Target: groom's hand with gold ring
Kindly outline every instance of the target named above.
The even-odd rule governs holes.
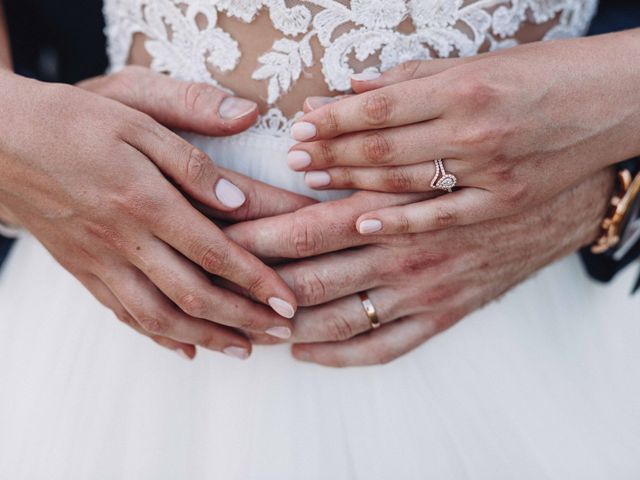
[[[291,214],[234,225],[226,230],[233,239],[261,258],[297,258],[297,262],[282,264],[277,269],[294,291],[301,306],[294,320],[293,354],[298,359],[336,367],[386,363],[411,350],[487,303],[495,299],[546,265],[594,240],[607,205],[613,182],[613,172],[606,170],[544,204],[519,215],[467,226],[420,234],[364,237],[355,230],[354,218],[373,206],[379,208],[413,201],[410,197],[362,192],[344,200],[315,205]],[[358,293],[366,291],[383,326],[374,331]]]

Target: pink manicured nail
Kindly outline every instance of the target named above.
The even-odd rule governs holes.
[[[378,72],[368,71],[370,72],[364,72],[352,75],[350,79],[357,81],[371,81],[377,79],[382,75]]]
[[[311,188],[319,188],[328,186],[331,182],[331,178],[328,172],[322,171],[312,171],[306,173],[305,177],[305,181],[307,185]]]
[[[226,206],[230,208],[238,208],[244,204],[246,200],[246,198],[243,192],[231,182],[225,179],[221,179],[217,184],[215,188],[215,193],[219,201]]]
[[[369,234],[377,232],[382,229],[382,223],[378,220],[365,220],[360,223],[358,229],[359,233],[364,234]]]
[[[219,113],[220,117],[226,120],[235,120],[245,116],[257,109],[257,103],[244,99],[236,97],[228,97],[220,103],[218,114]]]
[[[223,352],[226,355],[241,360],[245,360],[249,357],[249,353],[247,349],[241,347],[231,346],[224,349]]]
[[[304,151],[296,150],[288,153],[287,158],[288,166],[293,170],[300,170],[305,168],[310,165],[312,160],[310,155]]]
[[[281,316],[289,319],[294,317],[295,311],[292,305],[284,300],[276,297],[272,297],[267,300],[272,309]]]
[[[264,332],[273,337],[274,337],[285,340],[290,338],[292,334],[291,330],[289,328],[285,327],[273,327]]]
[[[306,98],[306,105],[310,110],[314,110],[326,105],[333,103],[337,101],[336,97],[316,96]]]
[[[179,348],[175,349],[175,351],[180,357],[186,360],[191,361],[192,359],[182,348]]]
[[[291,129],[291,135],[293,139],[300,142],[309,140],[313,138],[317,135],[317,130],[316,126],[308,122],[298,122],[293,125]]]

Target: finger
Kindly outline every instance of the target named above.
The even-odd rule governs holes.
[[[234,241],[260,258],[270,259],[279,258],[304,258],[371,243],[369,239],[365,239],[355,230],[355,220],[361,215],[376,208],[405,204],[425,198],[425,194],[410,194],[398,195],[365,192],[357,193],[346,199],[316,204],[290,214],[234,225],[225,229],[225,233]]]
[[[431,186],[436,170],[434,162],[428,162],[419,164],[406,166],[376,168],[358,167],[336,167],[325,170],[305,172],[305,182],[309,187],[317,190],[338,189],[352,189],[395,193],[418,192],[432,192],[436,190]],[[459,175],[462,180],[473,181],[474,175],[468,171],[466,162],[452,160],[448,160],[448,166]],[[457,186],[465,186],[468,184],[459,182]]]
[[[115,74],[95,78],[79,83],[80,87],[115,100],[150,116],[159,123],[169,127],[212,136],[229,135],[242,132],[254,124],[259,112],[255,102],[233,96],[211,85],[178,80],[143,67],[130,66]]]
[[[398,320],[381,328],[342,342],[334,342],[311,344],[297,344],[292,347],[292,352],[295,358],[301,361],[315,363],[326,366],[333,367],[365,366],[386,364],[416,348],[445,328],[435,318],[428,316],[415,316]]]
[[[445,87],[435,76],[430,79],[413,80],[397,85],[392,85],[341,100],[327,105],[303,115],[291,128],[292,137],[296,140],[302,142],[333,138],[348,133],[407,125],[434,119],[440,116],[449,100]]]
[[[213,351],[218,351],[237,358],[248,358],[251,352],[251,344],[244,336],[228,328],[200,319],[189,316],[179,310],[138,270],[132,268],[119,271],[117,275],[113,275],[105,279],[105,283],[140,326],[147,332],[155,336],[167,337],[180,342],[198,345]]]
[[[322,96],[315,96],[307,97],[303,105],[303,109],[304,113],[308,113],[321,107],[352,96],[353,95],[341,95],[332,97]]]
[[[223,212],[219,210],[204,207],[201,211],[210,218],[239,222],[280,215],[296,211],[307,206],[317,203],[314,199],[268,185],[232,171],[220,168],[221,174],[242,190],[246,197],[245,203],[235,211],[229,212]]]
[[[192,263],[161,242],[152,240],[145,244],[145,248],[138,253],[138,257],[133,259],[134,264],[141,270],[156,287],[180,309],[189,316],[236,328],[286,339],[290,337],[292,329],[291,322],[268,307],[256,303],[250,299],[214,285],[201,270]]]
[[[357,221],[357,230],[364,235],[376,235],[418,233],[464,225],[477,223],[507,215],[509,213],[494,201],[493,194],[485,190],[473,188],[463,188],[458,191],[421,202],[392,208],[386,208],[362,215]]]
[[[471,57],[463,57],[459,58],[433,59],[424,61],[418,60],[405,62],[381,74],[369,73],[356,74],[351,77],[351,82],[354,92],[361,93],[402,82],[432,76],[454,67],[472,61],[476,60]]]
[[[111,291],[98,277],[86,275],[77,277],[101,304],[112,311],[121,322],[143,335],[148,337],[161,346],[177,353],[183,358],[192,359],[196,357],[196,349],[194,345],[176,341],[172,339],[151,334],[144,331]]]
[[[368,246],[361,249],[345,251],[321,256],[280,266],[276,270],[292,289],[298,300],[298,305],[306,307],[324,304],[359,292],[372,289],[383,285],[385,273],[391,270],[387,262],[388,254],[384,247]]]
[[[397,128],[382,129],[364,133],[347,134],[334,139],[297,144],[288,152],[287,159],[290,168],[297,171],[315,170],[338,166],[371,166],[375,167],[409,165],[437,159],[455,157],[458,152],[452,146],[452,134],[442,119],[424,123],[420,123]]]
[[[372,330],[371,322],[358,295],[350,295],[329,303],[310,308],[301,309],[295,319],[294,331],[292,339],[296,343],[315,343],[344,341],[363,333]],[[399,300],[399,296],[388,289],[380,288],[367,291],[368,296],[375,307],[381,324],[387,324],[406,315],[405,308]]]
[[[185,192],[200,202],[212,208],[224,211],[232,211],[241,207],[246,201],[246,194],[228,179],[224,177],[205,152],[195,147],[163,126],[155,122],[148,117],[143,116],[135,119],[137,123],[126,135],[125,140],[157,166],[162,173],[169,177]]]

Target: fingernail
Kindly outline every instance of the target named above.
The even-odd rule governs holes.
[[[236,97],[228,97],[220,103],[218,114],[219,113],[220,117],[226,120],[235,120],[247,115],[257,109],[257,104],[252,101]]]
[[[215,188],[215,193],[219,201],[226,206],[230,208],[237,208],[241,206],[245,203],[246,199],[245,195],[239,188],[229,181],[223,178],[217,184]]]
[[[299,141],[305,141],[309,140],[313,138],[317,135],[317,128],[312,124],[308,122],[298,122],[293,125],[291,129],[291,135],[294,140]]]
[[[312,357],[310,353],[306,351],[302,351],[298,350],[296,353],[295,357],[299,360],[305,362],[310,362],[312,361]]]
[[[289,319],[294,317],[295,312],[293,306],[289,303],[282,299],[276,297],[272,297],[267,300],[272,309],[281,316]]]
[[[310,165],[312,160],[310,155],[304,151],[296,150],[288,153],[287,158],[288,165],[291,169],[296,170],[304,169]]]
[[[249,357],[249,353],[247,349],[241,347],[231,346],[224,349],[223,352],[226,355],[241,360],[245,360]]]
[[[327,172],[323,171],[314,171],[310,172],[307,172],[305,176],[305,181],[308,186],[312,188],[318,188],[328,186],[331,182],[331,177]]]
[[[360,223],[358,229],[359,233],[364,234],[368,234],[377,232],[382,229],[382,222],[378,220],[365,220]]]
[[[269,329],[265,331],[265,333],[273,337],[274,337],[285,340],[290,338],[292,333],[290,329],[286,327],[273,327]]]
[[[181,348],[176,348],[175,351],[180,357],[186,360],[190,361],[193,359]]]
[[[366,71],[368,72],[363,72],[355,74],[351,76],[351,79],[357,81],[371,81],[379,78],[382,75],[378,72],[370,71]]]
[[[307,106],[310,110],[314,110],[331,103],[333,103],[337,100],[335,97],[317,96],[307,97],[306,102]]]

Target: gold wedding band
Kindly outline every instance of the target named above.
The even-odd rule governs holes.
[[[360,292],[359,295],[362,305],[367,316],[370,322],[372,330],[378,329],[381,325],[376,309],[366,292]]]

